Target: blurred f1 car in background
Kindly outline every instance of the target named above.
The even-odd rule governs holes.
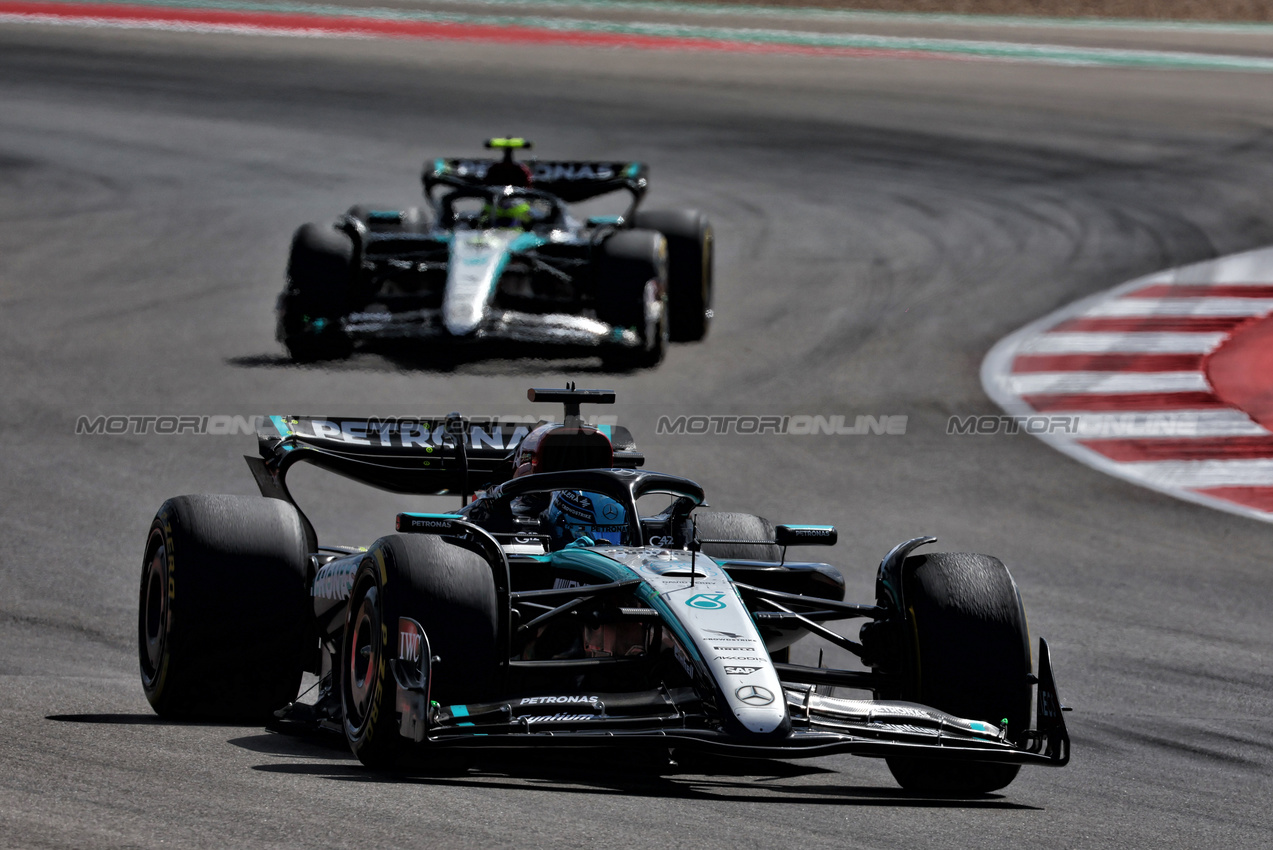
[[[449,348],[477,344],[533,347],[536,356],[599,354],[607,367],[622,370],[653,366],[661,360],[668,341],[697,341],[705,337],[712,314],[713,231],[705,215],[696,211],[637,211],[648,185],[646,164],[635,162],[516,161],[513,154],[532,145],[522,138],[488,139],[486,147],[503,151],[503,159],[438,159],[427,164],[422,177],[428,208],[399,210],[357,205],[331,226],[305,224],[294,234],[284,290],[278,301],[277,335],[294,360],[303,362],[347,357],[359,341],[407,340]],[[628,192],[632,200],[622,215],[576,220],[567,205],[618,191]]]
[[[268,719],[334,730],[373,769],[461,748],[636,747],[660,753],[698,751],[762,758],[793,758],[845,753],[883,758],[903,788],[959,795],[989,792],[1010,784],[1022,765],[1063,766],[1069,760],[1069,742],[1046,642],[1040,639],[1035,671],[1022,603],[1013,579],[998,558],[974,554],[915,554],[933,537],[917,537],[893,547],[878,568],[874,604],[846,603],[842,572],[827,564],[787,560],[789,547],[835,544],[834,526],[773,525],[759,516],[706,510],[704,489],[687,478],[647,470],[626,428],[584,424],[579,404],[614,402],[613,391],[530,390],[531,401],[564,403],[564,420],[502,434],[497,425],[450,416],[409,420],[326,419],[276,416],[248,462],[263,497],[182,495],[162,504],[147,538],[140,586],[139,655],[144,692],[159,715],[177,719]],[[326,545],[290,495],[286,474],[297,463],[307,463],[395,493],[458,495],[463,506],[450,513],[398,513],[396,531],[357,548]],[[790,664],[788,647],[814,634],[862,659],[861,670]],[[827,621],[865,621],[856,640],[826,628]],[[305,670],[317,676],[317,700],[296,702]],[[865,692],[859,699],[838,696],[840,689]]]

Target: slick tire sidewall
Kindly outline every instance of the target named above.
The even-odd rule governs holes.
[[[306,585],[307,557],[304,529],[297,510],[288,503],[256,497],[198,495],[171,498],[159,509],[148,535],[139,594],[138,647],[143,689],[155,712],[166,718],[240,721],[263,720],[295,698],[306,663],[317,647],[312,628],[312,605]]]
[[[378,540],[368,551],[355,576],[337,664],[346,738],[354,754],[368,767],[392,770],[410,756],[409,742],[400,737],[396,682],[389,664],[397,655],[398,618],[407,616],[421,623],[436,661],[430,666],[429,698],[441,704],[468,704],[493,696],[499,660],[495,644],[498,631],[494,574],[483,555],[430,535],[391,535]],[[371,658],[356,662],[367,634],[371,633]]]

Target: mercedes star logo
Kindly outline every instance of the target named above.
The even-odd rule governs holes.
[[[749,705],[756,706],[768,705],[774,701],[774,697],[771,691],[765,688],[753,685],[745,685],[738,688],[735,693],[738,699],[744,703]]]

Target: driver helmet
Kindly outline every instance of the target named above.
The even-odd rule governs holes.
[[[534,215],[531,205],[525,197],[500,195],[484,206],[483,211],[487,226],[497,228],[529,228],[533,221]]]
[[[628,526],[625,508],[617,501],[599,493],[574,490],[563,490],[554,492],[544,518],[556,550],[586,536],[595,544],[628,545],[630,533]]]

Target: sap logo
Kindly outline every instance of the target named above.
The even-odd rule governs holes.
[[[725,666],[724,671],[726,675],[737,675],[742,676],[749,675],[763,668],[760,667],[741,666]]]

